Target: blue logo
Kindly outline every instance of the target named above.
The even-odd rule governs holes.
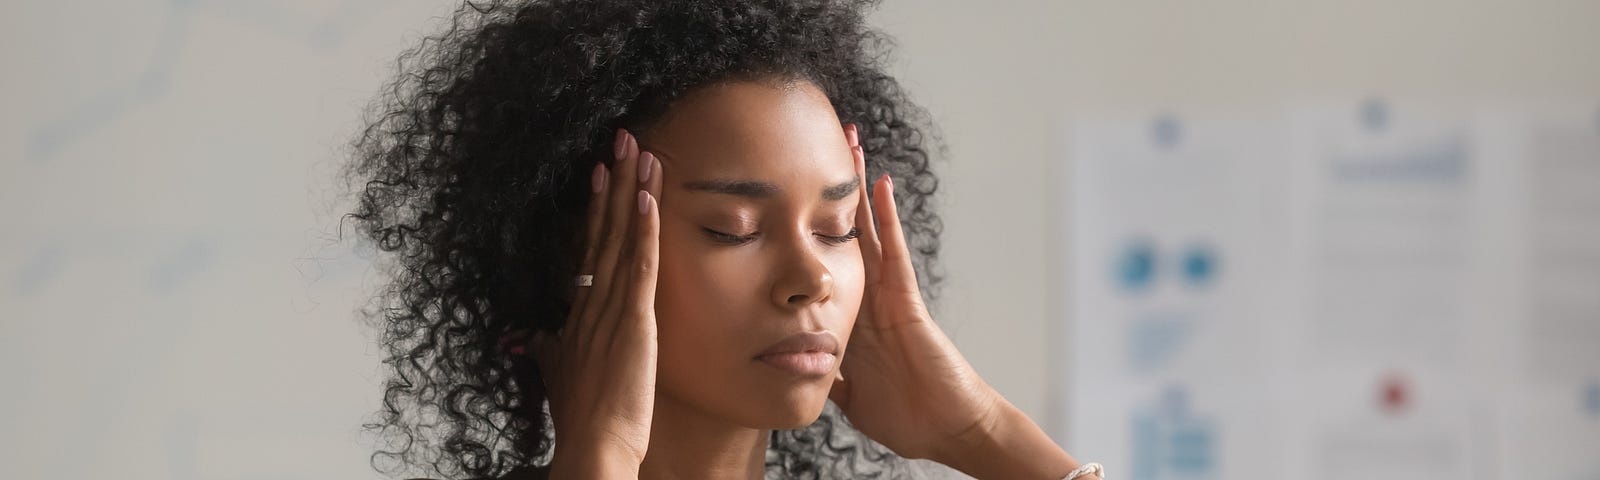
[[[1123,248],[1115,267],[1115,276],[1118,284],[1125,292],[1138,293],[1147,290],[1153,282],[1156,271],[1156,254],[1154,246],[1150,242],[1143,240],[1135,240],[1127,243]]]

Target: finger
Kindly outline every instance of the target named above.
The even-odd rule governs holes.
[[[852,147],[859,146],[859,132],[858,128],[855,124],[851,123],[845,125],[845,132],[848,145]]]
[[[533,356],[541,376],[545,380],[547,392],[551,391],[555,373],[560,361],[560,355],[559,351],[560,345],[558,336],[552,332],[536,331],[528,341],[533,352]]]
[[[559,335],[553,332],[536,331],[531,338],[530,342],[535,354],[534,356],[546,398],[550,403],[553,414],[560,413],[561,397],[561,389],[562,347]]]
[[[877,184],[878,193],[874,199],[875,205],[874,211],[878,213],[878,226],[881,242],[882,262],[884,286],[912,291],[916,290],[916,281],[909,251],[898,215],[897,206],[894,200],[892,178],[886,173]]]
[[[648,201],[645,189],[651,179],[656,176],[656,161],[653,154],[640,151],[637,155],[637,169],[632,176],[636,182],[631,187],[630,207],[628,229],[623,240],[615,275],[611,280],[612,298],[608,301],[604,315],[606,319],[616,319],[601,328],[606,328],[605,338],[616,338],[610,333],[619,327],[615,323],[619,317],[636,318],[639,312],[634,301],[634,285],[638,280],[638,256],[641,239],[639,233]]]
[[[605,306],[612,302],[611,295],[612,282],[615,277],[618,260],[626,240],[634,206],[633,198],[636,182],[637,138],[625,130],[626,142],[622,155],[615,163],[615,168],[610,170],[606,226],[594,274],[594,282],[588,304],[591,317],[585,324],[597,324],[596,318],[605,318]],[[590,325],[584,331],[583,338],[573,339],[587,344],[601,325]]]
[[[585,245],[580,266],[577,272],[580,275],[593,275],[599,250],[600,238],[603,232],[607,200],[608,198],[606,184],[609,173],[604,162],[597,162],[590,177],[591,197],[587,215]],[[582,287],[574,285],[576,293],[573,297],[572,310],[568,317],[569,325],[581,316],[593,287]],[[618,151],[626,139],[619,135],[616,142]]]
[[[654,322],[654,306],[659,267],[659,235],[661,219],[658,200],[664,181],[663,164],[652,154],[647,152],[641,155],[641,160],[647,160],[652,167],[652,173],[645,182],[639,194],[639,217],[635,234],[635,251],[632,260],[634,264],[634,278],[629,287],[633,317],[645,322]],[[655,326],[651,324],[633,325],[641,332],[653,332]]]
[[[875,285],[881,260],[881,245],[879,240],[870,198],[868,194],[869,190],[865,165],[864,151],[860,146],[852,147],[852,154],[854,158],[858,177],[861,185],[859,196],[856,223],[861,235],[859,239],[865,267],[867,285]]]

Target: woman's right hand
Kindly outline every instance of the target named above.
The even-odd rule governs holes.
[[[660,215],[657,200],[662,184],[661,164],[652,154],[640,152],[635,137],[620,129],[614,144],[615,171],[598,164],[592,175],[592,200],[589,209],[586,248],[580,273],[593,274],[592,286],[577,288],[571,312],[559,334],[535,333],[531,346],[546,384],[557,440],[551,466],[551,478],[595,478],[636,477],[648,445],[655,397],[657,358],[657,329],[654,306],[658,264]]]

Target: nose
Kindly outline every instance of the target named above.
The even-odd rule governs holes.
[[[773,287],[773,300],[780,308],[795,309],[830,300],[833,292],[834,279],[829,269],[814,253],[802,248],[795,251],[780,253],[782,270]]]

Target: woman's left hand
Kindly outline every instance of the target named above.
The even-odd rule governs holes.
[[[872,183],[873,199],[868,200],[864,155],[854,124],[846,127],[858,174],[862,179],[857,219],[865,270],[865,287],[861,308],[844,354],[842,367],[843,381],[835,381],[829,396],[858,430],[904,457],[940,460],[941,452],[969,437],[989,434],[1009,404],[983,381],[931,318],[922,298],[893,197],[893,183],[886,174]]]

